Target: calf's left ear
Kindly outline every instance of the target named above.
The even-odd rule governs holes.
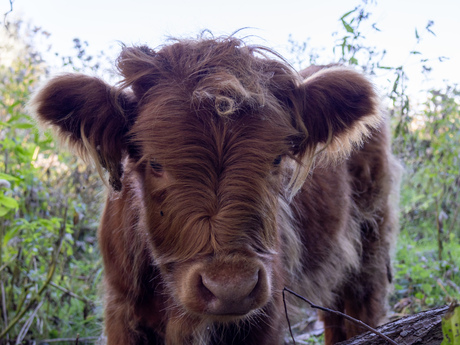
[[[354,146],[358,145],[370,134],[370,130],[379,126],[383,119],[379,106],[379,101],[373,86],[364,76],[357,72],[343,67],[331,67],[329,68],[319,68],[312,73],[303,73],[306,77],[298,87],[295,104],[297,119],[301,124],[301,129],[305,134],[304,140],[299,146],[300,154],[310,148],[324,145],[326,157],[332,159],[348,154]]]
[[[135,119],[136,113],[136,103],[133,96],[110,86],[100,79],[80,74],[65,74],[52,79],[36,92],[29,104],[30,109],[42,124],[48,125],[55,129],[61,140],[65,141],[79,153],[83,158],[90,157],[95,161],[97,167],[101,166],[107,170],[110,176],[109,182],[115,190],[121,190],[122,159],[129,151],[127,134]]]

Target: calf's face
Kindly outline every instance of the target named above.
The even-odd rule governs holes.
[[[81,75],[65,75],[54,78],[37,93],[32,103],[39,120],[55,127],[60,135],[82,154],[91,156],[97,164],[108,171],[113,191],[123,193],[128,177],[137,181],[137,187],[130,192],[139,194],[140,203],[132,206],[139,209],[141,214],[137,230],[148,234],[151,265],[157,266],[173,303],[182,310],[193,315],[224,321],[241,318],[272,303],[274,296],[280,293],[288,273],[285,263],[296,261],[295,251],[283,251],[286,247],[300,245],[295,241],[300,230],[291,219],[289,202],[308,174],[308,168],[318,150],[325,158],[334,159],[348,153],[380,120],[373,89],[369,82],[356,72],[337,67],[323,70],[304,80],[281,61],[264,57],[268,53],[258,48],[245,46],[238,40],[231,38],[219,40],[182,41],[155,52],[145,47],[125,48],[119,58],[118,67],[124,79],[119,87],[111,87],[99,79]],[[123,229],[136,235],[135,228]]]
[[[224,318],[239,317],[265,305],[272,295],[272,277],[280,247],[279,210],[287,195],[285,166],[288,162],[291,148],[288,138],[294,134],[287,112],[281,117],[270,113],[271,109],[255,109],[249,113],[236,113],[223,116],[216,113],[214,106],[196,111],[190,109],[190,99],[178,105],[178,100],[186,98],[177,92],[169,94],[170,102],[177,103],[174,108],[166,99],[159,107],[155,101],[161,98],[164,86],[161,82],[151,88],[149,99],[141,109],[137,121],[129,132],[141,158],[137,170],[142,191],[144,216],[150,239],[152,254],[177,302],[189,312],[206,315],[213,318]]]

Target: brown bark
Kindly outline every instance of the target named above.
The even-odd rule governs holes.
[[[441,326],[441,320],[449,308],[448,306],[444,306],[401,318],[381,326],[376,329],[400,345],[437,345],[441,344],[443,337]],[[343,342],[339,343],[335,345],[388,345],[386,341],[374,333],[368,332]]]

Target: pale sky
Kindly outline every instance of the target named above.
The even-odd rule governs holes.
[[[154,48],[163,43],[168,36],[181,37],[195,37],[202,30],[209,29],[217,36],[231,33],[241,28],[250,27],[239,36],[253,35],[260,38],[256,42],[274,49],[287,56],[288,38],[290,34],[300,43],[310,38],[310,45],[320,49],[322,63],[330,63],[332,47],[336,38],[331,35],[341,27],[339,18],[359,4],[361,0],[228,0],[224,1],[196,0],[124,0],[14,0],[12,16],[18,16],[34,26],[38,26],[52,34],[49,40],[54,50],[63,54],[71,52],[73,38],[77,37],[89,43],[91,50],[118,51],[119,41],[128,44],[147,44]],[[445,78],[460,85],[460,0],[381,0],[370,6],[373,21],[381,31],[366,33],[370,44],[387,50],[387,63],[396,65],[405,64],[412,65],[419,56],[409,57],[408,52],[416,48],[427,58],[435,59],[439,56],[450,57],[448,61],[441,64],[434,64],[435,69],[428,83],[439,86]],[[425,33],[424,29],[429,20],[433,20],[435,36]],[[9,10],[9,0],[0,0],[0,15]],[[424,37],[420,45],[416,47],[415,28]]]

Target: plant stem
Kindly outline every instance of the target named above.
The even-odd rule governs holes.
[[[442,261],[443,247],[442,239],[443,225],[442,219],[439,212],[438,198],[436,198],[436,216],[437,232],[438,252],[438,261],[440,262]]]

